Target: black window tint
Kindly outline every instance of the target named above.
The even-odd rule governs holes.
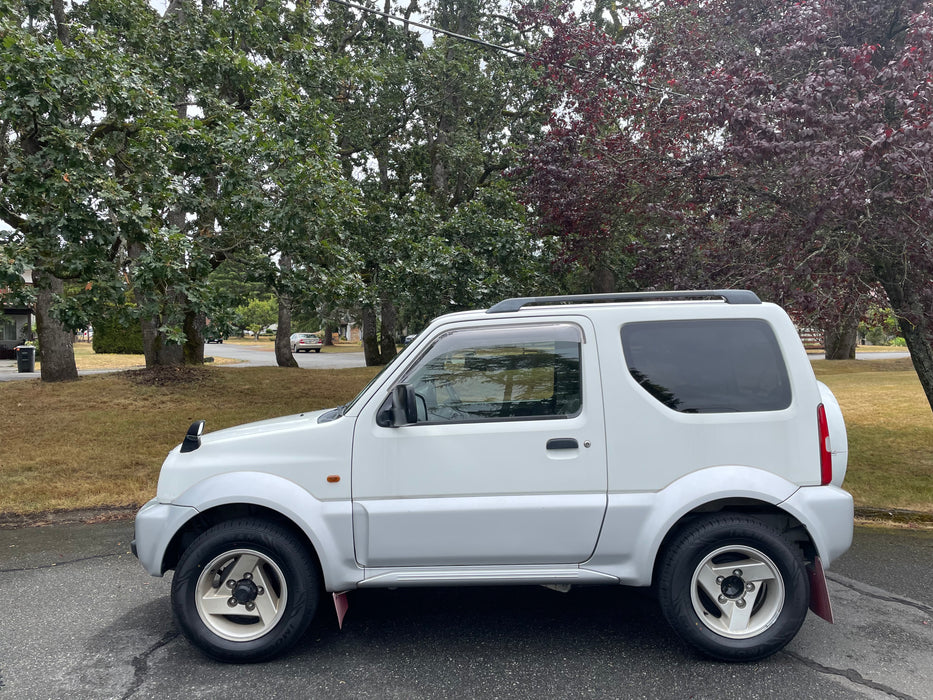
[[[785,409],[791,404],[791,390],[785,366],[773,331],[765,321],[751,319],[650,322],[627,324],[621,330],[624,355],[630,374],[653,397],[670,408],[683,413],[705,413],[771,411]]]

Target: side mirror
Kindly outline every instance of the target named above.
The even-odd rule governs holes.
[[[185,453],[197,450],[201,444],[201,436],[203,432],[205,421],[200,420],[192,423],[189,428],[183,441],[181,447],[180,452]]]
[[[416,396],[413,387],[408,384],[399,384],[394,387],[392,393],[393,402],[392,407],[392,426],[397,427],[417,423],[417,413]]]

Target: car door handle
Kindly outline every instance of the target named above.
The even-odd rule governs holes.
[[[554,438],[547,441],[546,449],[550,450],[573,449],[577,449],[579,445],[577,440],[573,438]]]

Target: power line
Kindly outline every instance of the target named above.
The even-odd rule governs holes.
[[[341,5],[364,12],[381,16],[388,19],[408,24],[463,41],[524,58],[529,58],[527,52],[520,51],[465,35],[460,34],[434,26],[419,22],[354,3],[347,0],[327,0],[329,2]]]
[[[328,2],[340,5],[366,13],[373,14],[407,25],[412,25],[436,33],[448,36],[455,39],[512,55],[518,57],[528,59],[532,57],[526,52],[513,49],[477,38],[461,34],[382,11],[345,0],[328,0]],[[686,96],[668,89],[619,78],[614,81],[632,88],[664,93],[667,97],[686,97]],[[560,67],[577,72],[596,76],[596,71],[561,62]],[[613,80],[608,76],[603,75],[606,79]]]

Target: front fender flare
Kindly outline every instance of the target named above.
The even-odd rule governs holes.
[[[296,525],[305,535],[313,547],[321,565],[326,591],[339,591],[354,588],[362,577],[362,569],[356,565],[353,547],[352,516],[351,502],[347,499],[331,500],[320,500],[291,481],[271,474],[259,472],[237,472],[213,476],[192,486],[173,501],[174,505],[191,507],[202,513],[221,506],[240,504],[262,506],[278,513]]]

